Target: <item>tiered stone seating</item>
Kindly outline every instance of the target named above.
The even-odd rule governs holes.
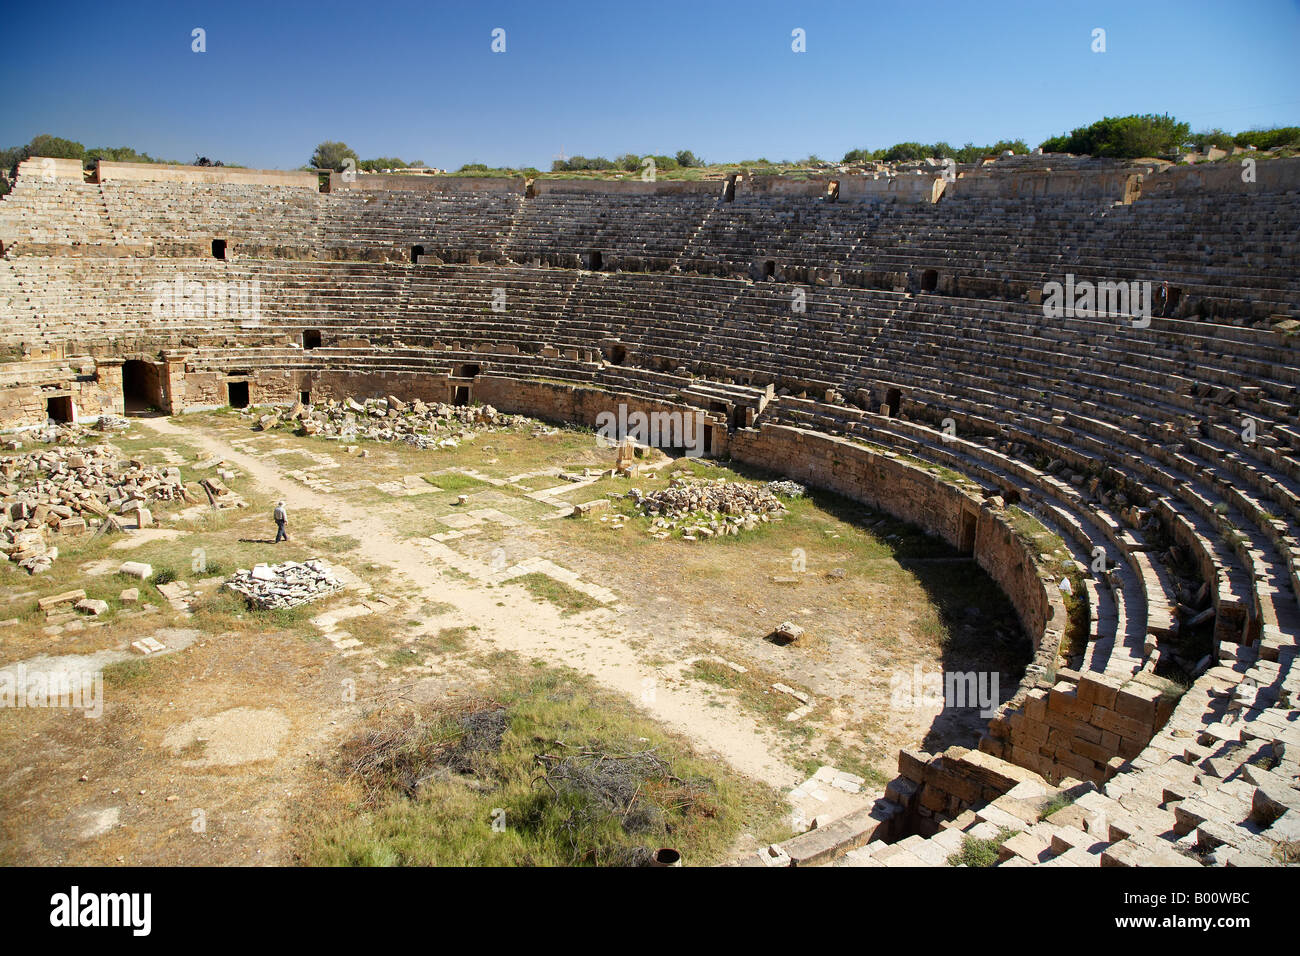
[[[12,191],[0,205],[0,244],[7,248],[13,243],[65,245],[112,240],[115,236],[112,222],[97,185],[61,178],[44,178],[30,160],[25,163]]]
[[[363,191],[356,193],[345,191],[322,198],[319,227],[325,242],[332,245],[424,246],[430,255],[445,255],[449,252],[464,252],[504,258],[506,241],[515,222],[522,213],[524,200],[522,194],[496,193],[465,193],[445,194],[423,190]]]
[[[251,240],[261,244],[320,244],[323,240],[321,225],[325,197],[308,189],[282,186],[108,180],[98,186],[117,240],[127,243],[174,239],[223,238],[229,240]]]
[[[639,397],[742,409],[731,427],[765,422],[838,435],[974,484],[1031,514],[1058,537],[1082,579],[1089,626],[1068,680],[1027,689],[990,728],[989,752],[1044,771],[1070,756],[1056,739],[1027,750],[1019,708],[1063,706],[1087,728],[1079,698],[1128,687],[1156,668],[1196,680],[1174,711],[1131,726],[1118,762],[1081,756],[1078,769],[1099,788],[1077,801],[1126,798],[1143,819],[1098,831],[1092,844],[1030,820],[1004,862],[1154,862],[1198,846],[1229,847],[1248,861],[1263,850],[1239,805],[1278,783],[1262,773],[1295,773],[1280,714],[1295,715],[1293,663],[1300,631],[1300,362],[1291,336],[1264,319],[1300,315],[1300,281],[1292,270],[1300,194],[1265,188],[1224,201],[1213,192],[1157,192],[1126,205],[1095,199],[992,199],[958,194],[939,203],[845,203],[761,193],[726,202],[706,193],[627,195],[605,193],[382,190],[322,194],[286,187],[20,179],[13,195],[0,203],[0,349],[109,356],[181,348],[198,370],[327,370],[419,376],[489,375],[567,383]],[[1178,315],[1140,326],[1120,315],[1049,319],[1030,294],[1070,272],[1078,279],[1168,281],[1182,292]],[[205,284],[258,283],[259,313],[192,316],[155,308],[156,287],[180,277]],[[996,799],[970,819],[929,817],[938,832],[858,854],[857,862],[932,861],[936,846],[998,820]],[[245,243],[250,252],[222,261],[202,256],[202,239],[220,237]],[[105,254],[70,257],[48,248],[77,244]],[[1185,659],[1200,627],[1209,660]],[[424,246],[426,259],[413,264],[404,247]]]
[[[506,250],[512,259],[523,262],[533,258],[600,251],[602,258],[609,256],[671,261],[680,256],[692,234],[717,202],[716,198],[705,195],[641,195],[621,197],[606,194],[578,195],[567,193],[547,193],[528,200],[525,213]]]

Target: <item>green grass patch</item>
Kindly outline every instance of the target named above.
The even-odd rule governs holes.
[[[565,615],[573,614],[601,608],[604,604],[589,595],[540,572],[534,572],[512,579],[509,583],[521,584],[533,597],[545,600],[559,607]]]
[[[447,492],[458,492],[482,488],[485,483],[478,479],[458,472],[446,472],[437,474],[423,476],[424,480],[435,487]]]
[[[1039,820],[1044,821],[1057,812],[1073,804],[1074,798],[1063,792],[1061,792],[1052,797],[1045,803],[1040,811]]]
[[[999,847],[1018,832],[1004,826],[997,837],[981,839],[968,835],[964,837],[960,849],[948,857],[947,862],[950,866],[991,867],[997,865]]]

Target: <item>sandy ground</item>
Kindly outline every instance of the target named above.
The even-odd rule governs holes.
[[[425,602],[449,609],[436,625],[471,627],[474,653],[511,652],[523,663],[537,660],[585,672],[712,757],[779,790],[796,789],[792,802],[802,816],[847,813],[878,795],[799,786],[809,775],[807,765],[831,737],[849,737],[868,715],[885,765],[900,746],[915,746],[944,721],[934,709],[899,710],[878,699],[903,656],[940,666],[912,649],[881,651],[865,623],[861,634],[847,621],[844,640],[804,655],[798,671],[784,669],[792,658],[770,645],[740,636],[771,617],[814,613],[801,599],[768,588],[745,607],[694,616],[682,608],[682,568],[609,564],[593,553],[567,552],[541,521],[493,518],[508,547],[508,562],[498,564],[493,533],[455,546],[410,532],[400,511],[324,483],[312,487],[283,469],[284,450],[261,437],[236,438],[193,421],[155,418],[136,422],[164,444],[183,444],[231,464],[269,498],[285,500],[291,516],[311,515],[317,525],[359,542],[342,563],[376,568],[380,588],[409,596],[403,614]],[[351,610],[364,611],[365,589],[351,605],[332,608],[319,619],[323,636],[312,644],[278,635],[174,633],[167,636],[166,676],[139,695],[120,691],[102,721],[63,711],[0,713],[0,731],[30,744],[0,758],[0,785],[10,796],[0,827],[0,858],[13,863],[291,863],[293,813],[327,784],[318,760],[337,746],[358,709],[339,689],[357,681],[356,651],[343,651],[330,630],[349,627]],[[691,676],[695,663],[736,658],[798,676],[823,694],[804,738],[755,714],[729,692]],[[435,699],[476,675],[472,663],[422,671],[379,665],[361,682],[370,702],[392,693]],[[513,574],[538,566],[616,603],[573,615],[508,581]],[[869,615],[892,626],[913,614],[883,588]],[[69,655],[57,663],[74,671],[130,658],[127,652]],[[175,529],[156,529],[113,545],[127,548],[184,534]],[[423,482],[408,482],[411,493],[428,493]],[[308,458],[329,460],[305,445]],[[970,730],[957,719],[952,734]],[[493,503],[492,490],[476,497]]]
[[[593,611],[578,619],[563,616],[559,609],[536,601],[521,589],[503,588],[488,592],[474,583],[458,580],[441,572],[442,563],[384,524],[381,516],[351,504],[340,496],[315,492],[281,474],[267,461],[240,452],[217,437],[193,431],[164,418],[146,423],[161,434],[182,437],[213,455],[225,458],[284,501],[291,513],[309,511],[362,542],[358,554],[369,561],[389,567],[402,583],[416,586],[435,600],[453,604],[463,618],[477,625],[476,639],[488,646],[575,667],[640,703],[655,718],[696,742],[704,753],[714,752],[740,771],[775,786],[793,786],[802,780],[800,772],[774,756],[777,740],[742,715],[710,708],[703,688],[667,683],[657,669],[639,661],[616,609]],[[655,693],[644,693],[652,685]]]

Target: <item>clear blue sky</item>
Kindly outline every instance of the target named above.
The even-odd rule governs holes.
[[[364,158],[390,155],[453,169],[466,162],[548,168],[555,154],[671,153],[686,147],[710,161],[842,156],[846,150],[912,140],[986,144],[1005,137],[1037,142],[1106,115],[1167,111],[1197,128],[1300,124],[1300,0],[1140,2],[810,2],[753,0],[677,2],[328,2],[56,2],[28,0],[8,5],[0,30],[0,146],[21,145],[43,131],[94,146],[125,146],[187,163],[199,154],[256,167],[297,168],[321,139],[343,139]],[[207,53],[191,53],[191,29],[206,29]],[[807,53],[791,52],[791,30],[806,30]],[[506,29],[506,53],[492,54],[490,32]],[[1107,52],[1090,51],[1095,27],[1106,29]]]

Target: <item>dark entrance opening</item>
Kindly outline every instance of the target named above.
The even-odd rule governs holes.
[[[137,360],[125,360],[122,367],[123,397],[123,408],[125,414],[138,414],[146,412],[153,408],[161,408],[163,404],[159,367],[148,362]]]
[[[305,350],[315,349],[321,347],[322,343],[322,334],[320,330],[316,329],[308,329],[303,331],[302,336],[302,343]]]
[[[1170,285],[1168,289],[1168,301],[1164,305],[1162,310],[1159,291],[1161,290],[1157,289],[1152,301],[1153,310],[1160,316],[1174,316],[1182,294],[1181,288]]]
[[[775,279],[775,261],[769,260],[764,262],[762,269],[762,278],[767,279]]]
[[[600,250],[591,250],[586,255],[586,268],[591,271],[600,271],[603,267],[603,256]]]
[[[828,185],[826,198],[828,202],[833,202],[838,201],[840,185],[838,180],[831,180]]]
[[[962,514],[962,522],[958,548],[964,554],[970,556],[974,554],[978,520],[978,515],[974,512],[967,511]]]
[[[627,357],[627,348],[619,344],[613,344],[609,351],[609,360],[612,365],[620,366],[625,364]]]
[[[55,422],[68,423],[73,422],[73,411],[72,400],[70,396],[53,396],[46,399],[47,419]]]
[[[299,395],[299,400],[302,405],[311,405],[311,396],[309,390],[300,390]]]
[[[477,376],[481,373],[481,367],[479,364],[467,363],[458,366],[456,373],[456,377],[463,378],[473,378]]]
[[[923,271],[921,278],[921,291],[925,292],[929,292],[933,291],[937,288],[938,276],[937,270],[930,269]]]
[[[470,405],[470,388],[467,386],[456,386],[454,394],[453,405],[460,407],[464,407]]]
[[[425,248],[421,245],[415,245],[411,247],[410,257],[413,264],[418,264],[419,258],[425,254]]]
[[[233,382],[227,382],[228,402],[232,408],[246,408],[249,404],[249,385],[248,381]]]
[[[212,255],[214,259],[225,260],[226,258],[227,241],[223,239],[213,239],[211,245]]]
[[[886,409],[886,415],[889,417],[897,417],[901,408],[901,390],[897,388],[890,388],[887,390],[885,403]]]
[[[736,184],[738,178],[737,174],[731,174],[727,179],[725,184],[722,198],[724,202],[734,202],[735,198]]]

